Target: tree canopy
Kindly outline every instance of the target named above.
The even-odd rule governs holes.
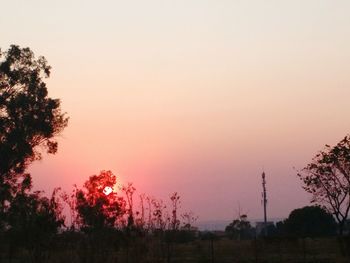
[[[321,151],[313,158],[312,162],[305,167],[298,175],[304,184],[304,188],[308,193],[312,194],[312,202],[321,205],[334,215],[339,225],[339,232],[342,236],[344,225],[349,215],[350,205],[350,137],[347,136],[333,147],[326,145],[325,150]]]

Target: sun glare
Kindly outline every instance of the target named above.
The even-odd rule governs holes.
[[[112,188],[114,192],[116,192],[120,191],[123,187],[122,183],[118,180],[113,186]]]

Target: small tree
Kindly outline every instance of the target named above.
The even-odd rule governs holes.
[[[152,223],[151,226],[153,227],[152,231],[162,232],[165,230],[168,223],[169,221],[170,223],[170,218],[167,213],[166,208],[166,204],[165,206],[162,200],[158,200],[154,198],[152,198],[151,201],[153,209],[149,211],[152,211],[152,220],[151,218]]]
[[[232,220],[234,221],[227,226],[226,225],[225,231],[230,238],[233,239],[239,239],[237,240],[244,239],[248,239],[251,237],[252,229],[250,222],[249,223],[247,215],[243,214],[244,215],[240,215],[238,219]]]
[[[140,201],[140,212],[137,212],[138,217],[139,216],[136,220],[136,225],[140,228],[144,230],[145,230],[145,207],[146,195],[144,193],[139,195]]]
[[[53,191],[51,198],[43,197],[42,192],[38,191],[31,193],[28,192],[29,188],[23,191],[22,190],[15,196],[7,213],[8,229],[6,233],[8,237],[12,253],[14,249],[22,247],[28,249],[31,254],[33,262],[42,262],[42,253],[45,249],[49,249],[49,245],[51,240],[61,227],[64,226],[64,216],[62,212],[63,207],[62,206],[57,195],[59,190],[58,188]]]
[[[305,167],[302,171],[298,173],[298,177],[302,180],[304,184],[303,188],[309,193],[312,194],[311,202],[321,205],[334,215],[338,223],[339,229],[339,234],[343,236],[344,225],[348,217],[350,208],[350,137],[347,136],[334,147],[327,145],[326,146],[325,150],[321,151],[313,158],[312,162]]]
[[[73,187],[74,187],[71,193],[69,194],[65,192],[62,192],[61,194],[61,198],[66,205],[68,205],[70,218],[69,216],[70,222],[70,230],[74,231],[78,228],[79,224],[79,218],[77,212],[77,194],[79,190],[76,184],[74,184]]]
[[[172,210],[171,213],[172,215],[170,224],[172,225],[170,226],[171,230],[178,230],[178,229],[180,225],[180,221],[177,217],[177,215],[180,203],[180,197],[177,192],[174,192],[170,197],[171,202],[171,206]]]
[[[114,192],[110,192],[108,195],[103,192],[106,187],[114,188],[113,187],[116,183],[116,176],[110,171],[101,171],[99,175],[90,176],[89,180],[85,182],[83,189],[77,191],[76,200],[76,206],[78,214],[81,219],[81,224],[84,229],[100,229],[110,227],[116,227],[120,218],[126,213],[126,204],[125,200]]]
[[[325,210],[317,206],[307,206],[302,208],[293,210],[290,214],[288,218],[284,222],[284,227],[286,234],[291,236],[306,237],[315,237],[330,236],[336,234],[336,224],[335,220],[332,215]]]
[[[130,227],[134,225],[134,220],[133,205],[133,196],[136,189],[133,185],[132,183],[128,183],[127,185],[122,187],[122,190],[125,194],[127,201],[128,208],[127,211],[128,216],[127,217],[127,223],[128,227]]]
[[[186,230],[190,231],[194,229],[195,229],[195,227],[194,225],[198,218],[198,216],[195,216],[193,212],[191,210],[190,212],[186,212],[181,215],[181,216],[183,220],[183,226],[181,228],[182,230]]]
[[[152,231],[154,230],[153,213],[152,204],[153,206],[152,200],[155,199],[149,196],[146,196],[145,198],[146,206],[145,210],[147,211],[147,219],[146,227],[148,231]]]

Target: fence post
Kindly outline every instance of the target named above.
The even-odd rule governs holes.
[[[254,239],[254,251],[255,259],[255,263],[258,263],[258,257],[257,242],[257,238],[255,234]]]
[[[302,237],[302,243],[303,257],[303,262],[306,262],[306,246],[305,237]]]
[[[211,249],[211,263],[214,263],[214,234],[212,234],[210,239]]]

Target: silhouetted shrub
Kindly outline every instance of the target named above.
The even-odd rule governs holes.
[[[331,236],[336,234],[337,225],[332,215],[323,209],[317,206],[307,206],[302,208],[293,210],[290,214],[288,218],[284,222],[283,231],[285,231],[285,234],[292,236],[305,237],[314,237]]]

